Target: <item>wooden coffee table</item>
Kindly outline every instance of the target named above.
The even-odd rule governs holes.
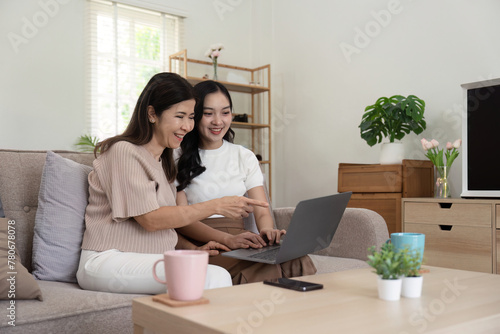
[[[134,299],[132,308],[135,333],[143,333],[144,328],[159,333],[329,333],[498,333],[500,329],[500,275],[426,266],[429,272],[425,274],[422,297],[415,299],[402,298],[398,301],[385,301],[378,299],[376,277],[370,268],[303,277],[299,279],[324,284],[324,289],[307,292],[298,292],[256,283],[204,291],[204,296],[210,300],[210,304],[174,308],[153,301],[151,296]]]

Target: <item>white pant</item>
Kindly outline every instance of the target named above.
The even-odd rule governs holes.
[[[87,250],[82,250],[77,277],[78,283],[83,289],[97,291],[120,293],[147,294],[161,294],[166,292],[166,286],[158,282],[154,279],[152,271],[155,261],[163,258],[163,254],[151,254],[124,252],[114,249],[99,252]],[[208,289],[231,286],[232,282],[231,277],[228,271],[221,267],[213,265],[208,265],[205,288]],[[158,264],[156,271],[158,278],[165,280],[164,265]]]

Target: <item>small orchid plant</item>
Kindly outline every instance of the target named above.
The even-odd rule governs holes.
[[[427,141],[424,137],[421,141],[423,149],[426,151],[426,157],[428,157],[435,166],[445,166],[449,169],[456,158],[459,154],[458,149],[461,145],[462,142],[460,138],[456,140],[452,143],[447,141],[446,148],[446,152],[444,152],[444,149],[438,149],[439,143],[437,140],[433,139],[431,141]]]
[[[211,45],[209,49],[205,52],[205,56],[209,57],[215,63],[217,63],[217,59],[220,55],[221,50],[225,49],[224,48],[223,44],[219,43],[217,44],[215,44]]]

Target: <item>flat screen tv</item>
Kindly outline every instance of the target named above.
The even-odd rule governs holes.
[[[461,197],[468,198],[483,197],[500,198],[500,78],[470,83],[461,85],[464,92],[464,104],[465,108],[462,126],[463,153],[462,158],[462,192]]]

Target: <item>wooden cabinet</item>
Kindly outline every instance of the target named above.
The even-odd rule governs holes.
[[[459,269],[492,273],[496,273],[499,266],[497,261],[499,257],[497,251],[500,238],[499,231],[494,227],[498,227],[498,214],[499,204],[493,200],[478,200],[454,198],[443,199],[427,198],[403,198],[402,210],[403,230],[409,232],[424,233],[426,237],[424,256],[425,264],[436,266]]]
[[[401,219],[401,202],[402,198],[413,197],[433,197],[433,166],[431,162],[427,160],[403,160],[402,164],[389,165],[371,164],[360,164],[340,163],[338,173],[338,192],[352,191],[353,194],[347,207],[354,207],[370,209],[380,214],[386,222],[388,227],[389,233],[402,232]]]
[[[347,207],[360,208],[364,208],[372,210],[380,214],[384,219],[387,225],[388,231],[389,233],[401,232],[401,194],[399,193],[353,193]]]
[[[235,95],[239,94],[244,95],[249,97],[248,108],[249,112],[247,114],[248,122],[239,122],[233,121],[231,126],[236,132],[239,131],[249,132],[249,145],[245,145],[255,153],[261,156],[261,165],[267,179],[266,181],[270,196],[272,191],[271,144],[271,98],[270,65],[266,65],[255,68],[249,68],[218,63],[218,78],[230,76],[236,81],[230,81],[216,80],[225,86],[231,93],[235,110],[247,110],[241,104],[247,104],[245,99],[239,106]],[[187,49],[169,56],[169,70],[184,76],[192,85],[207,80],[203,75],[209,73],[209,77],[213,72],[213,66],[212,62],[193,59],[187,57]],[[240,144],[245,144],[239,141],[239,135],[237,132],[236,142]],[[235,115],[240,112],[234,111]]]

